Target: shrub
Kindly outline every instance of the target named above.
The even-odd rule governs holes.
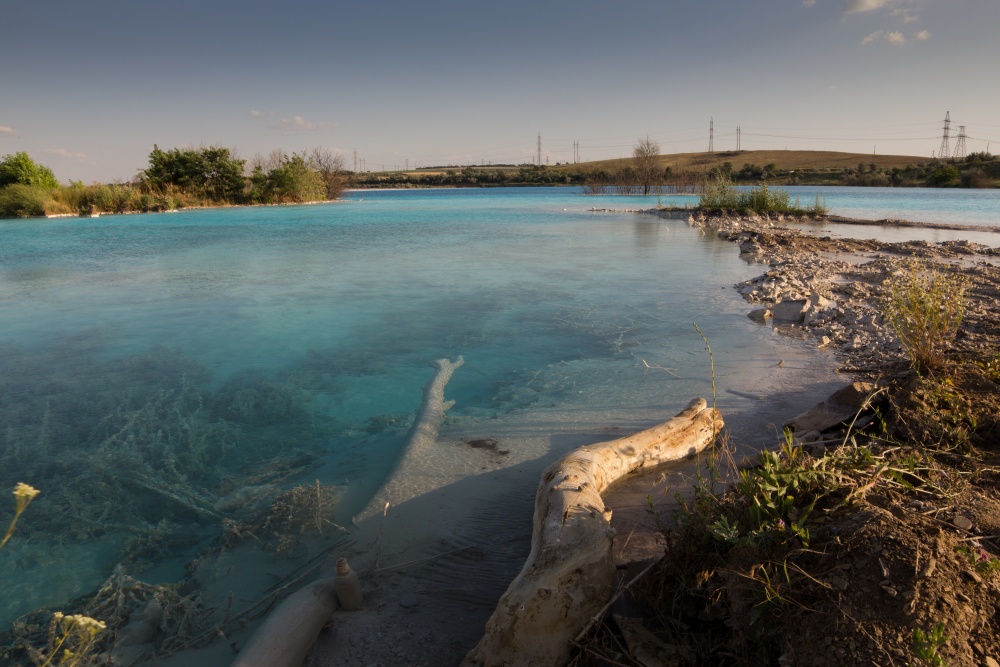
[[[784,190],[773,190],[763,183],[747,191],[737,191],[730,180],[726,175],[719,175],[714,181],[705,185],[700,196],[699,206],[704,209],[710,209],[748,213],[783,213],[825,215],[827,211],[824,200],[823,204],[817,194],[815,206],[803,209],[797,200],[792,206],[789,193]]]
[[[891,277],[886,283],[886,293],[883,304],[885,318],[896,334],[916,370],[931,370],[940,366],[944,360],[944,350],[954,338],[965,314],[968,283],[964,277],[958,274],[924,269],[914,261],[906,272]]]
[[[959,171],[956,167],[949,165],[942,165],[935,170],[931,175],[930,180],[933,185],[940,187],[946,187],[958,184],[959,180]]]
[[[0,189],[0,218],[30,217],[44,215],[46,205],[51,199],[49,191],[41,187],[18,184],[13,184]]]

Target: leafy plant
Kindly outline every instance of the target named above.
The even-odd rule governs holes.
[[[961,556],[970,564],[981,577],[989,577],[994,573],[1000,571],[1000,561],[980,547],[974,549],[964,546],[957,546],[955,550]]]
[[[928,633],[919,628],[915,628],[913,634],[913,654],[924,663],[936,667],[944,667],[946,663],[942,656],[938,654],[938,649],[946,643],[948,639],[944,624],[939,622]]]
[[[811,486],[821,475],[820,471],[801,465],[804,454],[788,441],[780,453],[766,450],[759,453],[760,465],[755,468],[740,471],[736,489],[747,501],[747,509],[751,523],[750,536],[755,538],[764,536],[797,538],[804,545],[808,544],[809,532],[804,524],[816,501],[815,497],[803,503],[798,503],[803,497],[807,486]]]
[[[914,261],[905,273],[891,277],[886,283],[886,295],[883,301],[884,315],[910,358],[912,366],[918,371],[939,368],[944,360],[944,350],[954,337],[966,311],[966,293],[969,285],[964,277],[957,274],[925,269]]]

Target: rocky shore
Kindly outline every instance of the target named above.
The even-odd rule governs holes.
[[[665,555],[631,591],[644,610],[642,638],[630,638],[636,620],[612,615],[584,651],[601,659],[581,658],[575,665],[650,664],[639,657],[654,655],[660,664],[779,665],[1000,665],[1000,639],[994,629],[1000,606],[1000,303],[999,250],[963,241],[891,243],[821,237],[798,229],[804,221],[798,219],[691,215],[688,224],[736,244],[745,260],[763,264],[762,275],[735,286],[748,302],[748,315],[764,326],[810,341],[835,353],[850,388],[826,401],[835,403],[849,394],[863,397],[861,410],[843,412],[808,439],[801,434],[741,474],[737,486],[703,486],[662,529]],[[941,366],[917,375],[883,315],[888,278],[910,271],[912,262],[965,276],[967,312]]]
[[[870,378],[906,361],[901,347],[881,317],[881,301],[885,294],[883,285],[888,277],[906,271],[913,259],[935,264],[966,275],[972,285],[966,319],[957,346],[967,352],[996,345],[1000,339],[1000,315],[995,307],[1000,296],[1000,249],[964,241],[936,243],[913,241],[899,243],[820,237],[791,226],[804,220],[783,216],[770,217],[688,216],[688,224],[737,244],[742,258],[767,266],[762,274],[735,287],[751,306],[748,316],[785,334],[813,339],[818,346],[832,349],[844,365],[843,372]],[[967,229],[960,225],[948,225],[948,229]]]

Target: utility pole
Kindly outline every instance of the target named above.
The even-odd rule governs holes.
[[[736,151],[737,153],[741,151],[741,127],[737,125],[736,132]]]
[[[537,161],[536,163],[540,168],[541,164],[541,149],[542,145],[541,140],[541,136],[540,131],[537,136]]]
[[[356,149],[354,149],[353,152],[354,167],[353,170],[356,174],[357,170],[358,158]]]
[[[409,171],[409,161],[407,156],[406,161],[406,170]]]
[[[950,112],[946,112],[946,116],[944,121],[942,142],[938,154],[939,158],[946,159],[950,154],[949,140],[950,126]]]
[[[708,149],[709,154],[714,152],[714,118],[710,116],[710,129]]]

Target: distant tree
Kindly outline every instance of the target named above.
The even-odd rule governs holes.
[[[644,139],[640,139],[633,149],[633,168],[637,184],[644,195],[650,194],[659,181],[662,171],[659,166],[660,145],[647,135]]]
[[[267,173],[263,189],[265,203],[318,201],[325,198],[326,186],[319,174],[310,167],[305,156],[294,153],[290,156],[285,156],[280,165]]]
[[[346,180],[344,176],[344,159],[343,155],[324,148],[315,147],[309,155],[308,164],[322,179],[324,185],[326,199],[331,200],[338,198],[344,189]]]
[[[149,156],[149,167],[143,172],[150,186],[161,190],[169,186],[173,186],[187,193],[217,201],[237,202],[244,199],[245,182],[243,174],[245,161],[232,155],[229,149],[215,146],[197,149],[175,149],[164,151],[155,145]]]
[[[930,178],[932,184],[939,187],[945,187],[955,185],[959,182],[959,172],[957,168],[951,165],[941,165],[933,172]]]
[[[26,152],[19,152],[14,154],[7,154],[0,162],[0,187],[15,184],[53,189],[57,188],[59,184],[51,170],[34,162]]]

